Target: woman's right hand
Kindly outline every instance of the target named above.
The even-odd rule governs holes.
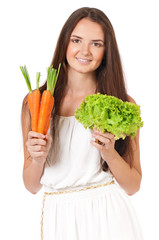
[[[28,134],[28,139],[26,143],[27,148],[31,156],[33,161],[41,165],[42,164],[43,166],[46,161],[47,156],[51,146],[52,138],[50,134],[43,135],[43,134],[31,131]]]

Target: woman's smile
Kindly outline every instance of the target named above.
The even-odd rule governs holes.
[[[76,57],[76,60],[81,64],[88,64],[93,60],[82,58]]]

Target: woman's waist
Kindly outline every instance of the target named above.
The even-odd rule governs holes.
[[[48,184],[43,183],[44,188],[44,192],[49,192],[47,193],[54,192],[56,194],[71,192],[86,191],[84,190],[92,189],[104,186],[111,184],[114,180],[113,181],[113,176],[109,176],[109,177],[101,179],[95,181],[91,180],[89,182],[79,181],[70,183],[66,181],[64,182],[54,184],[48,183]]]

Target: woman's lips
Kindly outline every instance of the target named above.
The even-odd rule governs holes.
[[[77,61],[83,64],[87,64],[91,62],[93,60],[81,58],[76,57]]]

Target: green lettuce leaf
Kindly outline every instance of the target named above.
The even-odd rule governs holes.
[[[89,95],[84,99],[79,108],[75,108],[75,118],[86,128],[90,128],[92,131],[94,127],[104,132],[108,132],[114,135],[116,140],[120,138],[124,138],[127,136],[135,137],[136,133],[139,128],[143,127],[143,122],[140,115],[140,106],[136,104],[129,102],[124,102],[120,99],[116,98],[116,97],[98,93],[98,94]]]

